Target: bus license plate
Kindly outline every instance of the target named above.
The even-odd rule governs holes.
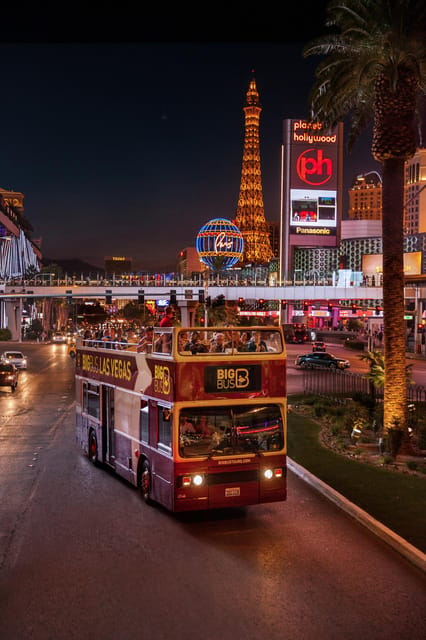
[[[231,497],[240,496],[240,487],[234,487],[230,488],[225,488],[225,497]]]

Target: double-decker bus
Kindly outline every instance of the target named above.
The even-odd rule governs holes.
[[[248,505],[286,500],[286,355],[282,329],[274,327],[222,327],[196,328],[154,328],[151,348],[148,353],[138,353],[135,345],[78,339],[76,354],[76,439],[93,463],[109,467],[139,489],[146,503],[158,503],[174,512]]]

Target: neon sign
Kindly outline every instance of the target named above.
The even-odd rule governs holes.
[[[333,163],[331,159],[323,156],[323,149],[307,149],[298,156],[296,163],[296,171],[299,178],[304,182],[313,186],[319,186],[324,184],[330,180],[333,174]]]

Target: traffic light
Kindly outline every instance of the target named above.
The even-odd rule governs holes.
[[[205,322],[205,320],[204,316],[201,316],[199,319],[200,326],[204,326]]]
[[[106,290],[106,294],[105,299],[107,305],[111,305],[112,303],[112,291],[110,290]]]
[[[281,308],[282,310],[286,310],[287,306],[287,301],[285,300],[281,300]]]
[[[238,300],[238,306],[240,306],[241,307],[244,302],[244,298],[243,297],[239,297]]]
[[[177,301],[176,290],[171,290],[170,293],[170,304],[172,305],[177,303]]]
[[[375,315],[380,315],[381,309],[381,308],[378,304],[375,308]]]
[[[199,289],[198,294],[198,299],[199,303],[200,303],[204,304],[205,300],[205,296],[204,291],[203,289]]]
[[[418,333],[423,333],[424,329],[424,325],[421,323],[420,322],[417,326]]]
[[[145,301],[144,290],[138,290],[138,304],[140,305],[144,305]]]
[[[211,306],[211,296],[208,296],[206,300],[206,306],[209,307]]]
[[[66,290],[66,297],[67,303],[68,305],[72,304],[72,291],[70,290]]]
[[[333,311],[333,305],[330,301],[328,304],[328,309],[329,313],[332,313]]]
[[[309,310],[309,306],[308,302],[304,302],[303,307],[304,312],[308,312]]]
[[[351,306],[352,314],[356,314],[357,312],[357,306],[356,304],[352,304]]]
[[[259,309],[263,309],[265,304],[265,300],[262,298],[258,300],[258,307]]]

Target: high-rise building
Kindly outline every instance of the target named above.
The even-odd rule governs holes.
[[[262,109],[254,77],[250,82],[246,97],[245,105],[243,109],[245,114],[245,132],[240,190],[235,223],[243,235],[244,243],[244,249],[243,256],[239,264],[264,264],[270,261],[273,256],[269,236],[269,228],[265,218],[262,186],[260,152],[259,123]]]
[[[206,270],[207,268],[200,260],[196,247],[189,246],[181,250],[178,255],[177,262],[177,272],[181,277],[190,279],[194,273],[198,274]]]
[[[409,235],[426,232],[426,148],[419,148],[413,157],[406,161],[405,166],[405,202],[404,221],[405,233]]]
[[[107,276],[129,274],[132,272],[132,257],[116,256],[108,256],[104,258],[104,263],[105,271]]]
[[[382,181],[381,176],[375,171],[367,173],[357,176],[348,192],[349,198],[348,218],[352,220],[382,220]]]

